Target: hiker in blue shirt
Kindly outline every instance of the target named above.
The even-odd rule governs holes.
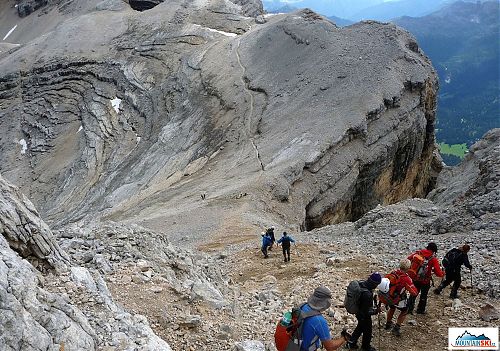
[[[285,232],[283,232],[283,236],[277,241],[278,246],[280,243],[282,246],[283,254],[284,258],[284,262],[290,261],[290,247],[292,242],[295,243],[295,240]]]
[[[309,351],[321,349],[321,345],[328,351],[336,350],[344,344],[348,338],[348,335],[342,337],[337,339],[332,339],[326,319],[321,314],[321,312],[326,310],[330,307],[331,303],[330,301],[332,297],[329,289],[323,286],[322,286],[315,289],[312,295],[308,298],[307,303],[301,307],[302,312],[307,312],[313,310],[317,311],[317,315],[306,318],[303,322],[301,351]]]
[[[264,258],[268,258],[269,257],[267,252],[268,248],[269,245],[272,244],[271,238],[266,234],[264,233],[262,233],[262,245],[261,250],[264,255]]]

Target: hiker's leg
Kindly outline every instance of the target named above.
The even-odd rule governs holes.
[[[385,330],[390,330],[393,325],[393,324],[392,320],[396,309],[395,306],[390,306],[389,310],[387,312],[387,318],[385,326]]]
[[[410,296],[408,299],[408,311],[409,313],[413,313],[415,305],[418,294],[417,295],[417,296]],[[420,290],[419,288],[416,283],[415,285],[420,292]]]
[[[424,313],[426,308],[428,294],[430,287],[430,283],[428,284],[422,285],[422,287],[420,291],[420,297],[419,302],[417,308],[417,313]]]
[[[287,258],[286,255],[286,247],[284,246],[282,246],[282,250],[284,258],[285,263]]]
[[[445,278],[438,287],[437,290],[441,291],[445,288],[453,281],[454,277],[454,272],[449,270],[446,270]]]
[[[391,323],[396,309],[394,306],[391,306],[387,313],[387,324]]]
[[[288,260],[289,262],[290,260],[290,247],[287,247],[286,252],[287,252]]]
[[[410,297],[408,299],[408,303],[407,305],[408,309],[408,313],[413,313],[416,302],[416,299],[419,295],[421,291],[423,285],[419,282],[418,281],[414,281],[414,284],[417,289],[418,289],[418,293],[417,296],[414,296],[410,295]]]
[[[353,345],[356,344],[363,331],[362,328],[362,319],[360,320],[357,315],[356,318],[358,322],[353,332],[349,341],[349,343]]]
[[[406,318],[406,317],[408,313],[408,309],[406,308],[402,309],[401,308],[400,314],[398,316],[397,321],[396,323],[400,326],[401,326]]]
[[[458,291],[460,287],[461,283],[461,275],[459,270],[454,276],[454,282],[450,295],[451,297],[455,297],[455,299],[458,295]]]
[[[371,317],[363,320],[362,334],[363,332],[361,348],[368,350],[369,350],[371,346],[372,332],[372,322]]]

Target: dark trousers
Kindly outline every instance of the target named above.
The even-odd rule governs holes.
[[[362,339],[361,348],[369,350],[371,346],[372,332],[372,322],[371,317],[363,317],[356,315],[356,319],[359,321],[356,327],[353,332],[349,342],[352,344],[356,344],[362,333]]]
[[[453,286],[450,295],[452,297],[456,297],[461,284],[461,274],[460,270],[446,270],[446,273],[445,278],[442,282],[438,288],[440,291],[444,289],[446,287],[453,282]]]
[[[264,245],[261,247],[262,254],[263,253],[265,258],[269,257],[268,256],[267,249],[268,247]]]
[[[419,289],[419,296],[420,294],[419,302],[417,308],[417,313],[424,313],[425,311],[427,302],[428,294],[430,287],[430,282],[426,284],[416,281],[414,281],[414,285]],[[412,313],[414,309],[416,300],[416,296],[410,296],[408,302],[408,310],[411,314]]]
[[[283,255],[285,260],[286,261],[290,261],[290,246],[286,247],[287,246],[282,246]]]

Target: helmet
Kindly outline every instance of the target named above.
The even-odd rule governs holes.
[[[390,285],[390,280],[387,278],[382,278],[381,282],[378,286],[379,291],[381,291],[383,293],[387,293],[389,291]]]
[[[270,229],[274,230],[276,228],[273,226],[271,226]]]

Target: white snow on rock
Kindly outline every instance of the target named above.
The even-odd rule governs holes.
[[[239,34],[228,32],[222,31],[207,27],[204,27],[200,25],[195,24],[196,27],[199,27],[206,30],[217,33],[230,37],[235,37]]]
[[[122,101],[122,100],[117,97],[113,98],[115,99],[110,100],[112,106],[116,112],[117,113],[121,112],[120,111],[120,105]]]
[[[24,139],[20,139],[22,140],[19,140],[19,144],[22,146],[21,153],[21,154],[25,154],[27,150],[27,144],[25,140]]]
[[[78,133],[83,129],[82,125],[81,124],[77,132]]]
[[[16,25],[4,36],[3,40],[5,41],[10,35],[17,27],[17,25]]]

